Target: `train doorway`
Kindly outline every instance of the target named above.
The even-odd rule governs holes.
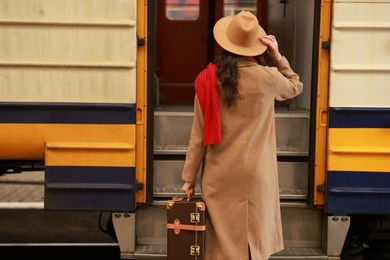
[[[198,73],[206,67],[208,63],[221,53],[221,49],[215,42],[212,31],[215,21],[226,15],[234,15],[243,10],[248,10],[256,14],[260,23],[267,32],[275,35],[278,40],[281,52],[289,60],[292,67],[301,77],[305,87],[304,93],[298,97],[285,103],[275,103],[275,114],[277,141],[278,159],[281,183],[281,199],[288,201],[297,200],[306,203],[311,197],[311,186],[308,169],[309,161],[309,131],[311,119],[310,115],[312,68],[313,23],[308,21],[314,21],[314,2],[310,0],[297,0],[286,3],[267,0],[224,0],[216,1],[194,0],[162,0],[154,2],[155,22],[155,51],[152,55],[155,63],[155,75],[157,80],[153,90],[156,94],[153,121],[153,154],[149,157],[153,163],[153,199],[169,198],[175,195],[181,195],[181,181],[180,176],[184,161],[190,135],[193,118],[194,81]],[[195,192],[200,194],[200,189]]]
[[[319,248],[321,244],[323,219],[320,211],[307,205],[312,204],[321,207],[324,200],[313,198],[314,186],[313,176],[310,168],[313,158],[313,150],[309,151],[312,142],[310,133],[313,128],[310,123],[316,122],[315,108],[312,102],[312,96],[315,100],[316,76],[312,73],[317,70],[316,52],[315,48],[317,36],[314,28],[320,1],[304,0],[276,1],[270,0],[219,0],[215,1],[197,0],[161,0],[149,2],[154,5],[152,9],[155,15],[151,15],[153,27],[148,27],[153,39],[149,38],[148,59],[154,62],[149,64],[149,83],[153,85],[152,74],[158,79],[155,85],[149,87],[149,91],[155,91],[156,99],[148,102],[150,109],[155,100],[153,112],[153,122],[147,126],[153,138],[153,146],[149,146],[148,171],[149,198],[153,205],[162,205],[174,196],[183,196],[181,174],[183,168],[193,120],[194,81],[198,73],[221,52],[214,40],[212,32],[214,22],[226,15],[234,15],[245,9],[255,13],[266,32],[275,35],[278,40],[280,51],[289,61],[294,71],[300,76],[304,86],[304,93],[289,102],[275,104],[275,122],[281,207],[283,222],[285,229],[285,246],[294,250],[297,244],[304,249]],[[147,207],[137,211],[139,223],[146,221],[148,216],[156,215],[152,220],[163,219],[166,213],[165,208]],[[301,231],[302,221],[310,223],[314,232]],[[200,173],[195,186],[195,197],[201,196]],[[138,234],[139,237],[148,237],[151,233],[146,229],[144,234]],[[166,237],[162,236],[160,241],[166,241]]]

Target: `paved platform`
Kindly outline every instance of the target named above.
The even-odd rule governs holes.
[[[117,245],[116,241],[107,234],[100,230],[99,225],[104,229],[112,212],[80,211],[49,211],[43,209],[44,193],[44,172],[25,172],[18,174],[9,174],[0,176],[0,246],[15,245],[51,245],[55,244],[62,245]]]
[[[13,203],[18,202],[22,203],[31,202],[43,202],[44,194],[44,172],[37,171],[39,172],[26,172],[14,174],[7,174],[0,177],[0,201],[4,206],[4,203]]]

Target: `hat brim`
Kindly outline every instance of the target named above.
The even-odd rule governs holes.
[[[228,26],[231,21],[235,16],[226,16],[217,21],[214,27],[213,34],[214,32],[214,37],[218,44],[224,49],[232,53],[237,54],[243,56],[256,56],[260,55],[266,51],[267,47],[266,45],[262,44],[260,40],[258,40],[250,47],[245,47],[237,45],[231,42],[226,35],[226,31]],[[258,37],[266,36],[266,34],[262,27],[259,24],[258,29]]]

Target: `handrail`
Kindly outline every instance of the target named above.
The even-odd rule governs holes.
[[[156,108],[159,108],[160,106],[160,81],[156,73],[154,73],[155,83],[156,88],[155,89],[156,93],[155,91],[155,102]]]

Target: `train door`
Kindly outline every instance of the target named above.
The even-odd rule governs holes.
[[[166,103],[178,103],[185,102],[189,103],[193,99],[194,93],[192,86],[193,79],[196,77],[196,73],[202,69],[207,64],[208,42],[208,4],[206,1],[192,0],[183,1],[175,0],[169,0],[165,1],[158,1],[157,61],[156,72],[160,82],[160,100]]]
[[[215,21],[224,16],[229,15],[233,15],[242,10],[249,10],[256,14],[259,8],[263,11],[264,1],[253,0],[247,1],[232,0],[216,1],[194,0],[166,0],[162,1],[158,1],[157,12],[157,20],[156,69],[155,71],[159,81],[159,91],[157,92],[157,98],[158,104],[192,104],[194,96],[193,82],[200,71],[205,68],[208,62],[213,60],[214,56],[220,52],[220,50],[214,41],[212,31]]]

